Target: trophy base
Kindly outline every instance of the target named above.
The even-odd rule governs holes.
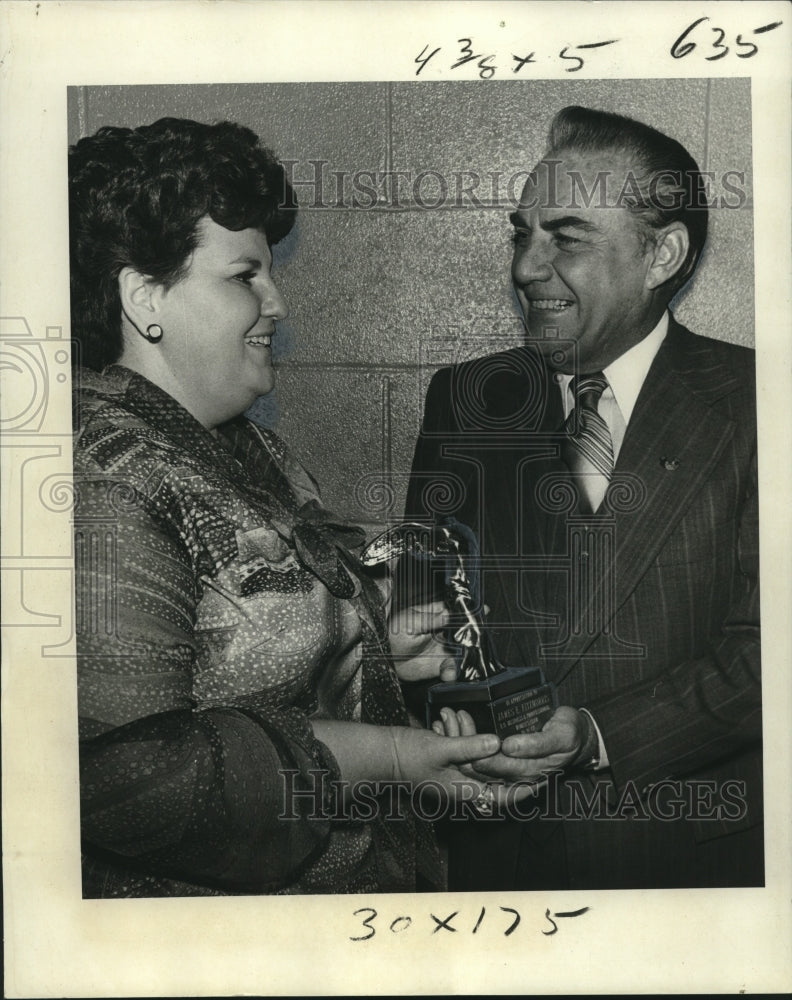
[[[478,733],[494,733],[501,737],[540,730],[557,706],[554,685],[545,682],[541,670],[537,668],[508,668],[484,681],[443,683],[434,685],[427,691],[427,727],[440,718],[440,709],[446,707],[456,710],[463,709],[471,716]]]

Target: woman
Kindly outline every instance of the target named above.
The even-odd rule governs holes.
[[[70,149],[72,325],[82,367],[75,372],[75,507],[84,896],[402,890],[439,885],[431,831],[398,802],[399,818],[353,813],[355,781],[433,781],[453,795],[465,763],[494,752],[498,740],[487,736],[448,738],[409,726],[387,644],[382,594],[350,551],[363,540],[361,531],[334,522],[321,506],[315,484],[275,436],[241,417],[256,397],[273,388],[271,340],[287,308],[270,275],[271,246],[294,225],[293,201],[282,167],[242,126],[167,119],[139,129],[102,128]],[[398,652],[406,678],[437,674],[437,658],[424,657],[431,635],[405,636],[401,627]],[[439,608],[428,608],[430,624],[441,625]]]

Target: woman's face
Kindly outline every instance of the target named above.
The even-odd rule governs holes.
[[[257,229],[229,231],[206,217],[198,224],[200,244],[192,255],[186,276],[168,290],[161,290],[157,305],[158,321],[164,334],[158,346],[166,371],[164,388],[209,429],[245,411],[257,397],[270,391],[274,386],[271,343],[276,321],[287,317],[287,307],[270,274],[272,259],[265,235]]]

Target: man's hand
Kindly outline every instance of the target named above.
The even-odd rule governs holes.
[[[592,744],[593,728],[588,716],[571,706],[559,706],[540,732],[510,736],[503,740],[500,752],[486,758],[472,762],[469,773],[510,782],[537,780],[546,772],[562,770],[577,762],[585,748]],[[444,709],[442,714],[443,722],[433,724],[433,729],[448,736],[471,735],[477,731],[468,712]]]

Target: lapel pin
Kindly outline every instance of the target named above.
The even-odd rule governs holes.
[[[675,458],[660,457],[660,463],[665,470],[670,471],[674,471],[678,469],[680,464],[679,460]]]

